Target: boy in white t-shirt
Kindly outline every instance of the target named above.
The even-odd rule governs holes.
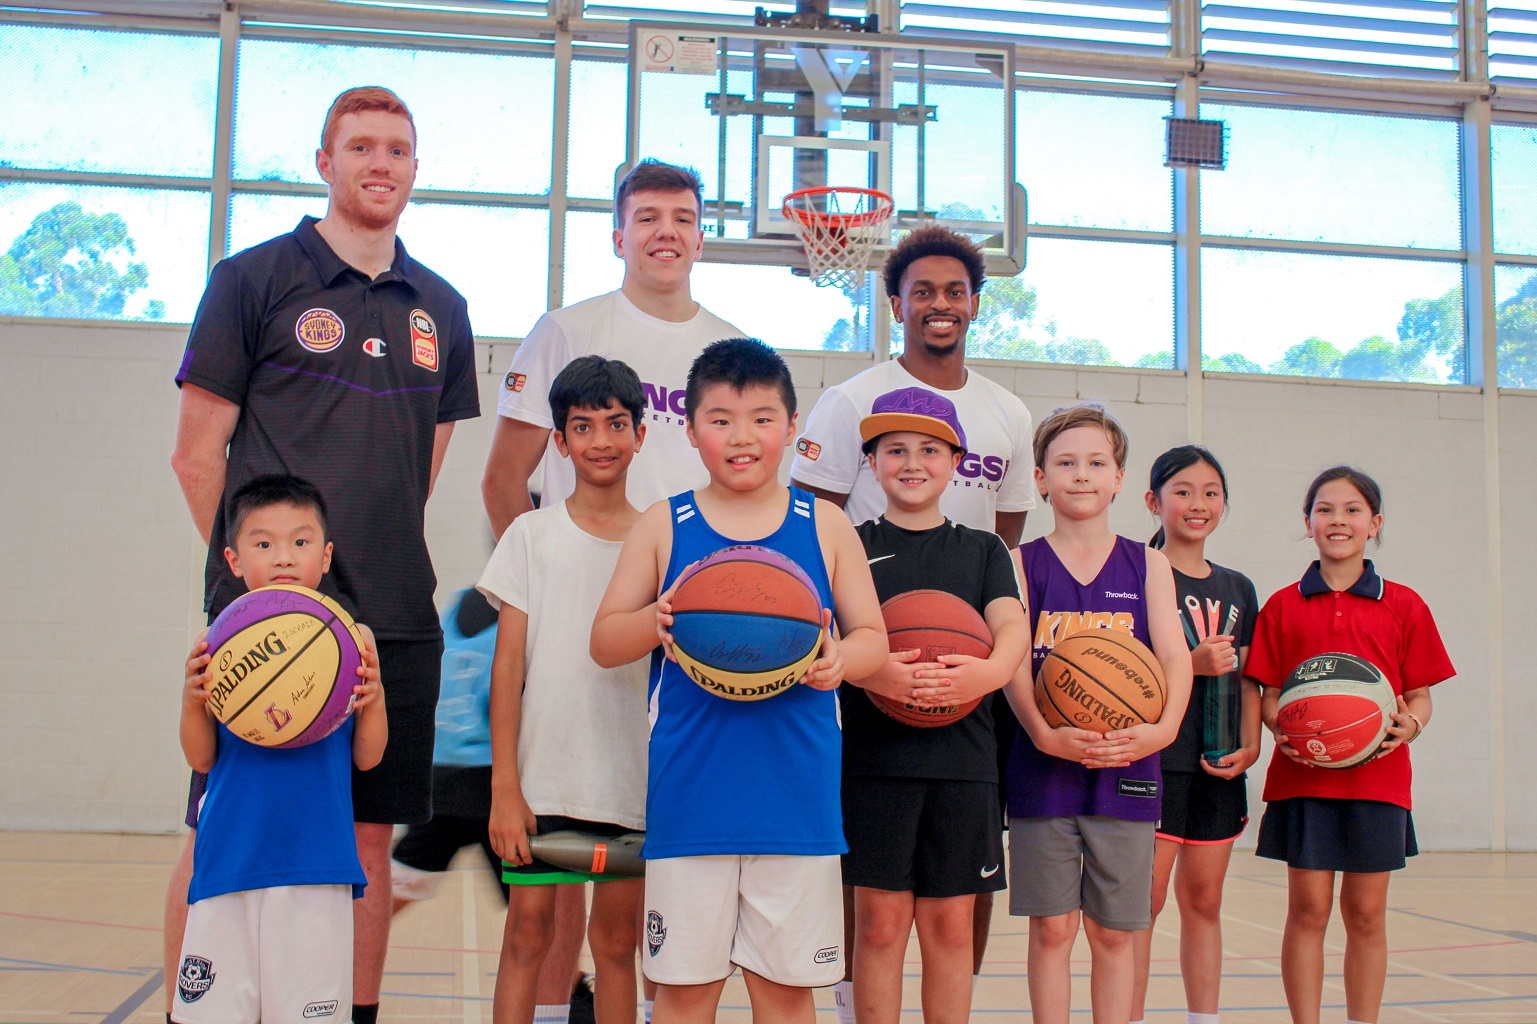
[[[601,1024],[634,1024],[637,992],[635,953],[643,880],[572,872],[546,864],[531,855],[528,836],[567,828],[609,837],[644,829],[648,720],[646,706],[647,663],[643,660],[610,669],[598,668],[587,651],[586,636],[628,532],[641,513],[625,497],[628,468],[645,437],[642,384],[633,370],[622,362],[590,354],[572,361],[556,377],[550,393],[558,452],[575,470],[575,488],[570,497],[517,517],[502,536],[478,586],[499,612],[498,637],[492,670],[490,706],[493,777],[490,841],[504,860],[510,896],[493,1004],[495,1024],[564,1021],[568,1006],[536,1005],[536,981],[554,935],[557,884],[595,881],[588,935],[596,969],[595,1010]]]

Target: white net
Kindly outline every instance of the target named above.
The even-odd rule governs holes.
[[[893,210],[892,198],[879,191],[848,187],[828,187],[799,190],[786,196],[782,209],[803,245],[815,285],[857,289],[863,285],[870,254],[883,235]]]

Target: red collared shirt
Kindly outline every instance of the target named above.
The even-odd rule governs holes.
[[[1433,685],[1456,674],[1427,605],[1413,589],[1381,579],[1367,560],[1363,575],[1346,591],[1333,591],[1324,583],[1316,561],[1298,582],[1271,595],[1259,615],[1244,673],[1266,686],[1281,688],[1295,667],[1306,659],[1330,652],[1350,653],[1370,661],[1388,678],[1397,694]],[[1301,797],[1374,800],[1411,808],[1411,764],[1407,744],[1389,754],[1350,769],[1321,769],[1298,764],[1278,751],[1272,754],[1263,794],[1265,802]]]

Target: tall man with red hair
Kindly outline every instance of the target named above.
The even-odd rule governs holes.
[[[328,110],[315,163],[329,190],[325,217],[305,217],[293,231],[221,261],[214,269],[194,321],[179,374],[180,410],[173,464],[195,525],[209,546],[205,577],[205,610],[213,617],[242,591],[225,564],[224,499],[250,478],[275,471],[296,475],[316,483],[328,502],[335,555],[325,583],[376,635],[389,716],[389,744],[380,766],[352,780],[357,843],[369,886],[354,906],[355,936],[353,1022],[374,1024],[391,919],[390,842],[393,825],[425,822],[431,815],[430,780],[442,637],[433,601],[435,581],[423,531],[424,511],[456,422],[480,414],[467,303],[446,281],[409,257],[395,234],[417,173],[415,125],[407,107],[389,89],[362,87],[343,91]],[[167,991],[175,989],[193,841],[189,840],[172,878],[166,909]],[[194,776],[187,821],[194,829],[204,781]]]

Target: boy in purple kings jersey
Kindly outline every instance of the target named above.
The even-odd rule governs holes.
[[[1033,1020],[1041,1024],[1067,1024],[1070,1014],[1070,955],[1082,916],[1091,949],[1094,1019],[1129,1021],[1134,983],[1133,932],[1149,927],[1154,826],[1160,815],[1158,751],[1174,740],[1190,694],[1193,667],[1177,615],[1174,581],[1166,556],[1109,530],[1109,507],[1122,486],[1128,442],[1122,426],[1099,405],[1085,404],[1057,409],[1038,426],[1033,439],[1038,490],[1052,508],[1055,527],[1046,537],[1020,546],[1015,553],[1026,596],[1027,613],[1035,618],[1032,657],[1004,691],[1024,731],[1016,737],[1008,765],[1012,915],[1029,917],[1029,986]],[[1152,648],[1165,673],[1167,702],[1160,721],[1100,734],[1075,728],[1048,728],[1033,700],[1033,678],[1055,643],[1085,628],[1120,629]]]

